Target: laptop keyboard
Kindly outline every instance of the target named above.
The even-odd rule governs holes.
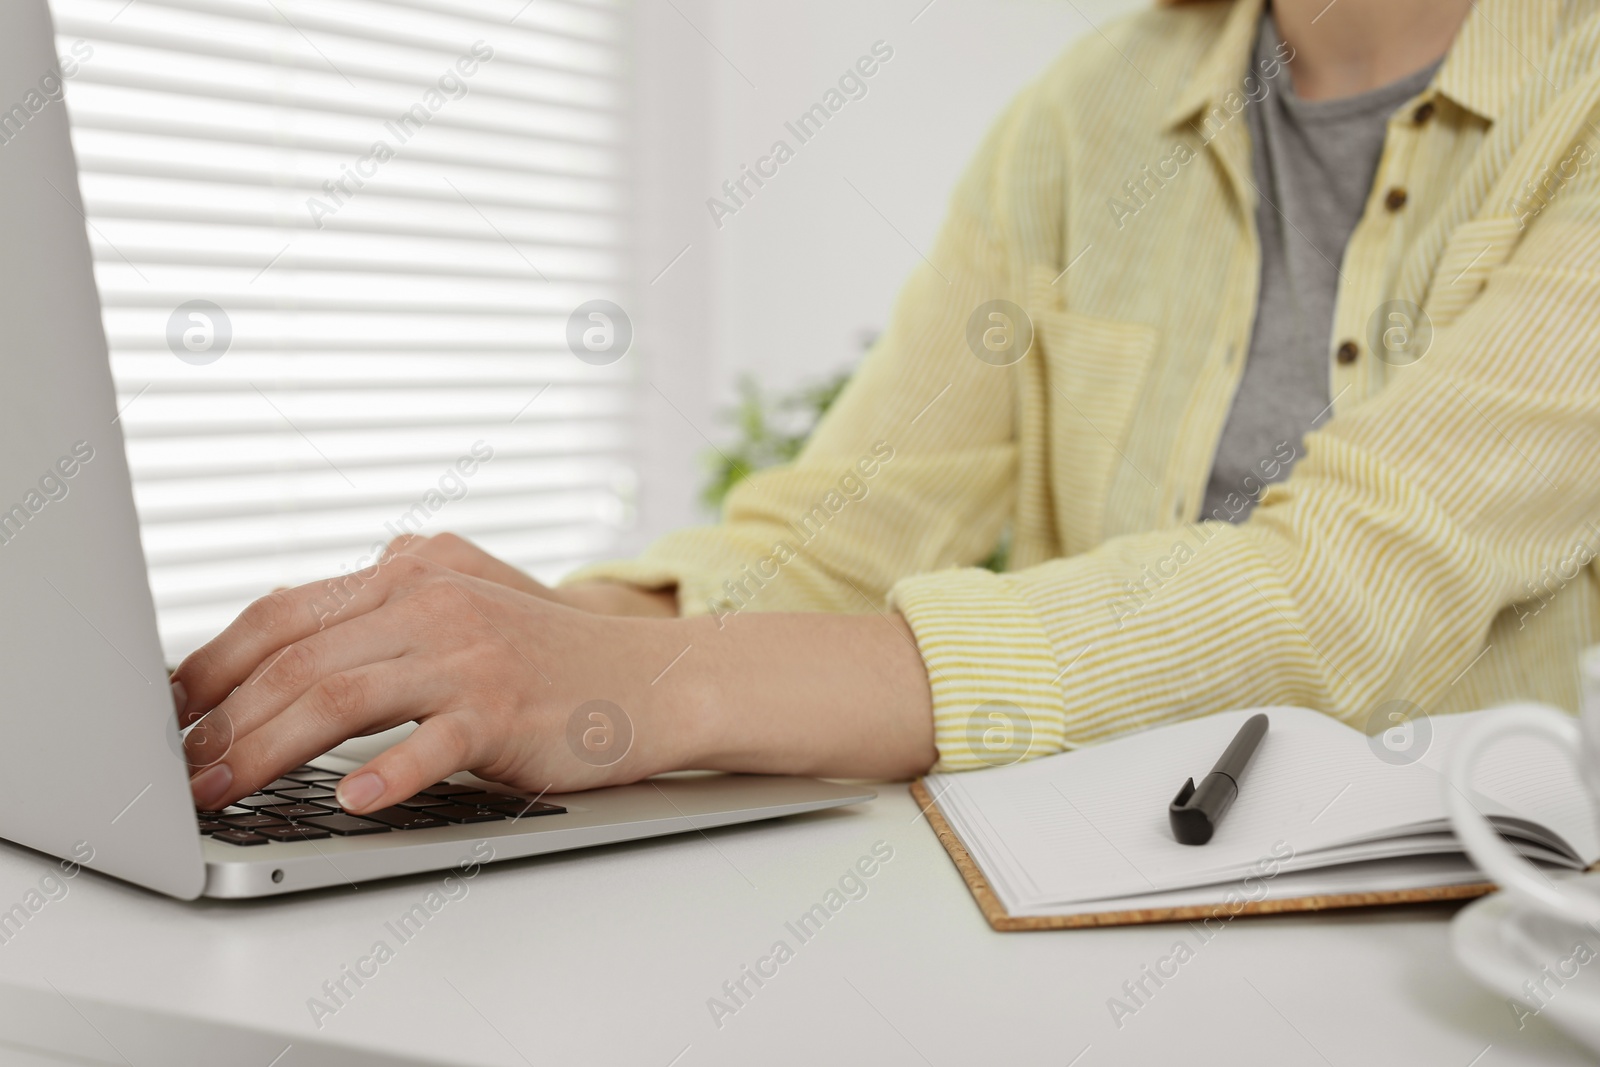
[[[314,840],[334,836],[357,836],[469,823],[481,823],[567,813],[561,806],[441,781],[397,805],[360,816],[347,815],[338,805],[334,788],[342,775],[303,765],[220,812],[198,812],[200,834],[236,846],[264,845],[276,841]]]

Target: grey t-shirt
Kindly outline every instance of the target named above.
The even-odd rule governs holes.
[[[1268,91],[1246,107],[1253,152],[1252,171],[1260,195],[1256,215],[1261,248],[1261,275],[1257,310],[1246,366],[1219,444],[1201,517],[1235,522],[1245,517],[1271,482],[1282,479],[1303,451],[1302,437],[1328,409],[1330,341],[1342,255],[1367,201],[1383,148],[1388,118],[1400,105],[1427,87],[1436,64],[1396,82],[1351,98],[1310,102],[1295,97],[1287,67],[1266,84]],[[1257,72],[1281,56],[1279,35],[1269,10],[1263,17],[1255,51]]]

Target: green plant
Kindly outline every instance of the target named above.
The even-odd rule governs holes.
[[[750,376],[741,377],[738,385],[740,399],[728,418],[738,431],[738,440],[707,455],[711,478],[702,493],[702,501],[713,510],[720,509],[728,493],[752,472],[791,461],[796,457],[822,417],[832,405],[850,379],[851,372],[845,370],[820,383],[777,397],[769,397]]]
[[[736,441],[706,454],[710,478],[701,495],[702,502],[711,510],[720,510],[730,491],[753,472],[793,460],[850,380],[851,372],[846,371],[789,394],[772,397],[764,393],[752,377],[744,376],[738,382],[740,401],[726,416],[739,435]],[[978,565],[997,572],[1006,570],[1012,540],[1008,528],[989,557]]]

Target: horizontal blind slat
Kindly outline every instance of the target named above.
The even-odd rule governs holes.
[[[56,19],[59,34],[88,42],[99,52],[101,45],[166,53],[172,58],[232,59],[241,63],[267,65],[278,71],[290,70],[323,76],[333,74],[321,57],[291,54],[265,40],[229,40],[214,34],[176,31],[171,27],[148,24],[139,27],[130,20],[107,22],[98,18],[69,16]],[[473,86],[472,91],[503,99],[534,103],[549,103],[614,111],[623,105],[617,78],[576,73],[555,66],[544,70],[536,64],[521,65],[517,82]],[[408,85],[415,72],[392,57],[386,62],[347,59],[340,65],[347,75],[375,81],[405,79]],[[583,98],[596,98],[603,103],[579,103]]]
[[[230,152],[228,160],[217,160],[213,149],[208,155],[178,150],[169,142],[161,160],[149,160],[93,141],[90,133],[79,136],[79,164],[96,179],[142,180],[168,191],[180,183],[193,186],[208,184],[243,187],[259,194],[264,188],[305,194],[305,203],[327,195],[326,184],[340,178],[340,168],[349,161],[329,153],[287,153],[279,148]],[[463,205],[463,196],[478,210],[509,209],[537,215],[542,226],[610,230],[623,215],[620,204],[613,209],[566,206],[541,199],[528,188],[525,179],[537,173],[527,168],[513,178],[496,171],[470,170],[464,166],[453,169],[410,161],[391,172],[380,199]],[[546,177],[565,178],[587,169],[586,163],[548,172]],[[134,152],[149,152],[148,143],[135,146]],[[605,177],[596,170],[587,176],[598,179]]]
[[[268,443],[250,453],[248,460],[231,460],[204,455],[198,444],[190,449],[187,441],[170,439],[130,443],[130,465],[138,484],[222,476],[245,476],[264,473],[288,474],[326,471],[326,460],[305,450],[303,442],[296,438],[292,444],[286,439]],[[630,439],[620,431],[609,438],[599,432],[543,441],[525,442],[521,448],[497,447],[497,454],[553,460],[612,456],[622,463],[627,458]],[[346,455],[340,462],[340,469],[358,479],[366,469],[390,467],[392,461],[436,459],[439,451],[424,451],[419,446],[403,452],[396,450],[377,458],[353,459]],[[442,433],[423,426],[410,437],[423,439]]]
[[[271,524],[254,519],[216,520],[164,526],[153,523],[142,530],[147,556],[153,566],[191,562],[218,561],[260,553],[274,553],[292,549],[321,548],[339,551],[363,550],[402,534],[426,528],[426,524],[400,521],[405,513],[372,509],[357,511],[329,511],[279,514]],[[474,505],[470,498],[437,513],[453,527],[470,528],[478,532],[500,530],[545,530],[558,532],[573,525],[599,525],[609,515],[621,514],[613,493],[587,493],[535,500],[526,498],[514,502],[521,506],[509,509],[506,501],[495,501],[492,506]]]
[[[173,18],[229,38],[257,39],[265,28],[278,33],[277,41],[301,55],[320,57],[336,73],[340,58],[350,59],[386,45],[449,62],[487,33],[496,37],[494,62],[512,66],[552,66],[587,73],[613,72],[620,65],[619,47],[611,42],[594,43],[547,32],[524,31],[493,19],[396,18],[397,11],[382,3],[360,4],[345,0],[338,3],[253,0],[142,0],[127,6],[120,0],[54,0],[54,6],[66,12],[109,21],[121,5],[128,9],[116,18],[134,20]]]
[[[147,114],[175,114],[181,108],[211,121],[257,123],[279,107],[304,111],[320,107],[322,116],[365,120],[374,140],[387,140],[397,152],[412,138],[429,131],[452,131],[491,136],[539,137],[554,136],[580,144],[601,145],[610,142],[605,129],[615,121],[604,112],[581,99],[560,105],[505,102],[505,108],[473,118],[459,109],[417,110],[418,102],[398,94],[387,102],[363,98],[329,103],[322,94],[330,85],[298,90],[280,86],[273,88],[213,85],[200,104],[193,97],[202,86],[187,79],[152,73],[131,73],[93,64],[84,66],[73,80],[77,86],[107,89],[97,101],[87,88],[79,88],[86,105],[119,103]]]

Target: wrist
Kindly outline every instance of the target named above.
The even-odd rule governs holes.
[[[679,650],[688,649],[675,664],[651,684],[660,715],[675,739],[676,769],[736,770],[746,765],[741,759],[748,747],[747,732],[752,720],[761,716],[759,695],[740,692],[740,683],[728,675],[724,664],[729,636],[710,615],[663,622]],[[741,709],[746,722],[741,723],[736,710],[741,694],[746,702]]]
[[[645,618],[633,616],[607,619],[607,629],[615,627],[611,648],[629,651],[632,680],[628,712],[635,716],[636,761],[629,779],[681,770],[714,769],[708,761],[714,751],[718,728],[705,715],[706,704],[696,660],[704,655],[701,619]]]

